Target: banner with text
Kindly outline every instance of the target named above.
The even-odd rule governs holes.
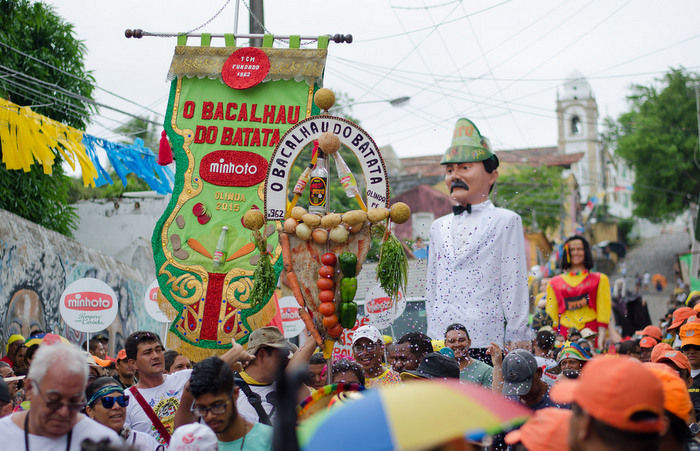
[[[252,309],[248,301],[258,251],[253,243],[250,232],[242,226],[242,216],[251,209],[263,209],[263,184],[273,150],[288,129],[312,114],[312,96],[321,83],[325,65],[327,38],[319,38],[318,49],[233,47],[193,47],[182,45],[176,47],[169,74],[172,84],[165,127],[172,144],[177,169],[172,199],[156,227],[152,238],[158,281],[163,296],[177,312],[169,329],[167,345],[193,358],[211,354],[211,350],[222,352],[231,347],[231,339],[245,345],[252,330],[267,325],[275,314],[275,305],[269,301]],[[277,274],[281,271],[280,249],[275,235],[268,237],[268,245]],[[271,39],[265,39],[265,43],[271,45]]]

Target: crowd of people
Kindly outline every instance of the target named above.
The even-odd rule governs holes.
[[[420,430],[420,444],[410,449],[436,451],[480,449],[545,450],[700,450],[698,419],[700,404],[700,292],[690,292],[682,305],[674,305],[659,326],[652,325],[642,299],[627,297],[624,283],[611,287],[606,275],[595,271],[590,243],[582,236],[573,236],[563,243],[559,266],[561,273],[545,282],[531,312],[521,218],[516,213],[493,206],[488,197],[498,177],[498,159],[471,120],[459,119],[450,148],[444,154],[445,182],[455,205],[453,213],[438,219],[431,227],[426,289],[427,334],[416,330],[399,337],[387,336],[371,324],[353,328],[351,342],[352,358],[333,359],[309,336],[299,348],[287,341],[276,326],[259,327],[250,334],[245,347],[235,342],[225,354],[208,357],[192,365],[187,357],[165,348],[158,334],[143,330],[130,334],[114,359],[106,354],[105,337],[98,335],[80,349],[53,334],[36,331],[28,338],[11,334],[0,368],[0,449],[85,450],[299,450],[303,434],[297,435],[297,426],[320,421],[314,412],[341,413],[353,404],[399,387],[448,385],[467,388],[475,402],[498,402],[530,414],[507,424],[480,426],[482,418],[472,418],[479,433],[442,427],[470,414],[468,406],[405,426]],[[435,408],[430,397],[412,403],[410,389],[405,391],[406,410]],[[357,436],[389,426],[383,424],[353,429],[360,418],[347,418],[347,425]],[[397,446],[377,443],[376,450],[403,449]],[[354,449],[352,443],[338,443],[336,450]],[[381,405],[369,404],[366,417]]]

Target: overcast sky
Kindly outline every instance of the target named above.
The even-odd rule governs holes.
[[[345,93],[354,99],[353,114],[380,146],[391,144],[400,157],[442,153],[449,146],[452,129],[459,116],[471,118],[496,149],[557,145],[556,95],[567,78],[576,70],[588,79],[598,103],[601,117],[617,116],[629,108],[625,98],[632,83],[648,84],[672,67],[683,66],[696,72],[700,67],[700,2],[692,0],[663,2],[642,0],[536,0],[465,1],[443,0],[358,0],[341,2],[330,0],[266,0],[264,21],[267,29],[274,34],[353,34],[353,44],[330,44],[324,86]],[[176,38],[125,39],[125,28],[139,28],[152,32],[184,32],[200,27],[224,7],[218,17],[196,32],[233,32],[236,0],[118,0],[51,0],[58,13],[75,26],[76,35],[88,46],[87,68],[94,71],[98,87],[133,101],[140,107],[98,89],[97,101],[137,114],[147,114],[162,122],[170,85],[165,81]],[[115,140],[114,129],[129,118],[103,108],[88,133]],[[238,32],[248,32],[248,10],[241,0]],[[410,95],[409,105],[394,108],[385,101]],[[223,39],[214,40],[211,45],[223,46]]]

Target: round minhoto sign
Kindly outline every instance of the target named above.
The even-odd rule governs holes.
[[[223,82],[231,88],[240,90],[250,88],[261,83],[270,71],[270,62],[268,56],[261,49],[253,47],[245,47],[237,50],[229,57],[223,65],[221,73]]]
[[[364,303],[365,312],[370,324],[380,329],[388,327],[403,313],[406,307],[406,301],[401,291],[398,292],[397,299],[393,299],[377,284],[369,289],[365,297],[365,305]]]
[[[162,322],[169,322],[168,318],[165,314],[160,308],[158,304],[158,296],[159,286],[157,280],[154,280],[149,286],[146,291],[145,300],[145,307],[147,312],[151,317],[157,321]]]
[[[80,332],[93,333],[103,330],[111,325],[117,315],[118,301],[114,292],[105,282],[92,278],[84,278],[71,283],[64,291],[60,300],[60,313],[62,318],[68,326]]]
[[[286,296],[281,298],[278,302],[284,331],[284,338],[292,338],[298,336],[303,331],[305,327],[304,323],[299,314],[300,307],[294,296]]]

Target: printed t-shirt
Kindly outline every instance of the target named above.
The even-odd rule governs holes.
[[[140,388],[138,390],[171,435],[174,428],[174,417],[179,406],[184,386],[189,379],[192,370],[183,370],[172,374],[164,374],[165,380],[161,385],[151,388]],[[126,423],[132,430],[148,433],[160,443],[165,444],[166,440],[161,436],[133,394],[134,386],[124,391],[132,398],[127,408]]]
[[[365,387],[369,389],[384,385],[396,384],[402,382],[400,374],[388,368],[378,376],[373,378],[367,377],[366,376]]]

